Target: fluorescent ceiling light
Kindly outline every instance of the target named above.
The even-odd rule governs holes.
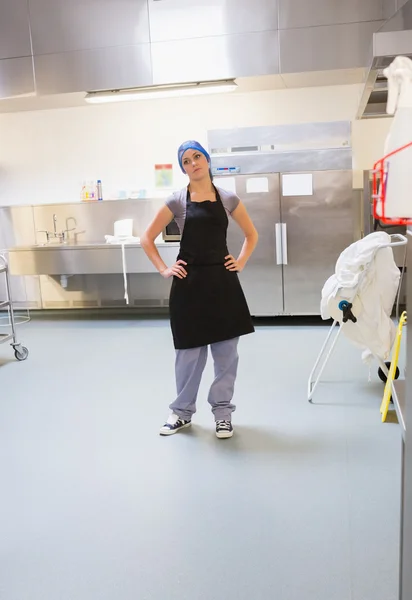
[[[234,80],[222,81],[199,83],[164,86],[158,86],[120,90],[92,92],[87,93],[84,101],[95,104],[126,101],[187,96],[230,92],[237,89],[237,85]]]

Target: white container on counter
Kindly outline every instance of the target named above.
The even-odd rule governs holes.
[[[114,222],[114,238],[129,238],[133,236],[133,219],[125,219]]]

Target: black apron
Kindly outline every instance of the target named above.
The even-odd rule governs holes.
[[[205,346],[255,332],[245,297],[239,281],[237,272],[228,271],[224,265],[228,254],[227,239],[228,218],[218,192],[215,187],[216,201],[192,202],[188,189],[186,204],[186,218],[178,258],[186,262],[187,277],[183,279],[174,276],[170,294],[170,317],[175,349],[186,349]]]

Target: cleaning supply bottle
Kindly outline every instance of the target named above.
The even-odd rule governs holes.
[[[85,202],[87,199],[87,188],[86,183],[87,182],[83,181],[81,191],[80,197],[81,201]]]
[[[94,181],[90,181],[89,184],[88,188],[89,198],[90,201],[95,201],[96,199],[96,187],[94,183]]]
[[[102,201],[103,200],[102,187],[102,183],[100,179],[98,180],[97,181],[97,187],[96,185],[97,193],[97,199],[98,201]]]
[[[382,72],[388,80],[388,90],[387,113],[394,117],[385,145],[385,156],[394,151],[412,142],[412,60],[403,56],[399,56]],[[387,158],[387,165],[385,211],[385,216],[392,219],[396,219],[404,217],[412,218],[412,204],[410,167],[412,163],[412,145]]]

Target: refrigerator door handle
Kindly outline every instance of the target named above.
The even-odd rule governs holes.
[[[282,234],[281,223],[276,223],[275,226],[275,232],[276,254],[276,264],[278,265],[282,265]]]
[[[287,233],[287,226],[286,222],[281,224],[282,228],[281,230],[282,252],[282,264],[287,266],[288,262],[288,254]]]

